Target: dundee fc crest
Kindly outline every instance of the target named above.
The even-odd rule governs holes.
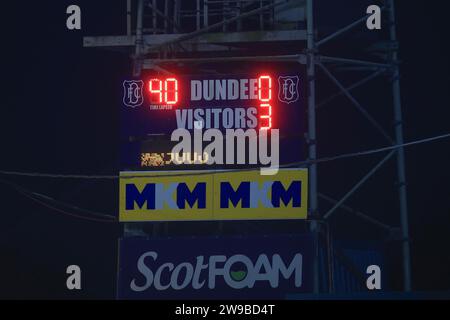
[[[280,101],[288,104],[296,102],[299,98],[299,93],[298,89],[299,81],[299,77],[297,76],[279,76],[278,79],[279,84],[279,88],[278,97]]]
[[[144,100],[143,95],[143,86],[144,84],[142,80],[127,80],[123,82],[124,93],[123,97],[123,101],[124,105],[134,108],[142,105]]]

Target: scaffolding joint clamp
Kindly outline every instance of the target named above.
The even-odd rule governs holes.
[[[399,188],[407,187],[407,183],[405,182],[400,182],[398,181],[394,184]]]
[[[319,223],[323,223],[324,221],[317,210],[313,210],[315,211],[310,211],[308,214],[308,218],[310,221],[314,221]]]
[[[315,48],[305,48],[303,51],[303,53],[307,55],[312,54],[316,54],[320,51],[316,48],[318,47],[313,47]]]
[[[396,121],[393,123],[394,127],[402,126],[404,123],[404,121],[403,120],[400,120]]]
[[[317,144],[317,140],[315,139],[310,139],[308,134],[307,133],[304,135],[306,143],[308,146],[315,145]]]

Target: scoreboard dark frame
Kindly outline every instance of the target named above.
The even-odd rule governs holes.
[[[280,165],[304,161],[306,152],[305,136],[307,119],[307,92],[306,88],[307,82],[305,66],[298,64],[292,69],[292,64],[274,68],[268,68],[261,72],[252,71],[243,73],[227,74],[196,74],[166,75],[149,72],[143,73],[140,78],[131,80],[142,82],[142,91],[143,97],[141,105],[134,107],[127,106],[122,102],[120,115],[121,121],[121,153],[120,170],[126,171],[166,170],[170,168],[179,169],[211,169],[224,168],[224,165],[179,165],[171,164],[167,158],[158,166],[141,166],[140,158],[142,154],[169,154],[176,142],[172,142],[170,138],[172,132],[177,128],[177,111],[179,123],[181,113],[188,113],[185,117],[191,119],[189,113],[198,113],[219,109],[228,111],[242,109],[250,112],[250,108],[257,109],[258,125],[241,129],[269,130],[279,128],[280,142]],[[193,81],[210,86],[211,80],[214,85],[221,83],[247,84],[247,89],[242,96],[242,87],[239,88],[239,97],[230,99],[229,88],[218,90],[215,86],[212,93],[214,98],[204,95],[204,86],[202,86],[202,98],[193,97],[192,86]],[[283,88],[280,88],[284,80],[289,81],[289,88],[295,87],[297,97],[290,102],[282,101]],[[218,126],[216,122],[211,127],[224,131],[228,129],[237,129],[242,126],[225,128],[223,124]],[[251,165],[230,166],[225,168],[245,168],[252,167]],[[250,92],[255,86],[249,83],[255,80],[259,81],[256,85],[256,92]],[[262,114],[271,117],[271,129],[266,118],[261,118]],[[189,125],[186,129],[193,130],[193,121],[188,121]],[[204,120],[204,125],[207,130],[207,124]],[[214,118],[218,117],[216,111]],[[270,86],[267,79],[271,80]],[[190,112],[185,110],[194,110]]]

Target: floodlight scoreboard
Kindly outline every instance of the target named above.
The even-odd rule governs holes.
[[[122,82],[123,97],[121,109],[121,170],[133,171],[167,169],[174,166],[172,147],[177,143],[170,140],[172,133],[179,128],[192,132],[196,129],[204,131],[214,128],[224,133],[228,130],[254,130],[258,132],[265,131],[270,138],[273,129],[279,129],[279,152],[281,165],[304,160],[306,115],[306,79],[304,71],[294,70],[259,72],[245,74],[209,75],[165,75],[148,73],[143,75],[138,79],[127,79]],[[207,154],[201,162],[179,165],[180,169],[202,169],[229,168],[231,166],[207,165]],[[242,167],[252,167],[246,164]]]

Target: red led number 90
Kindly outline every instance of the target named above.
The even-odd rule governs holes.
[[[152,103],[157,103],[171,105],[175,105],[178,101],[178,81],[174,78],[168,78],[163,81],[159,79],[154,78],[149,81],[149,90],[151,94],[151,99]]]
[[[272,108],[271,104],[272,94],[272,78],[267,75],[263,75],[258,78],[258,98],[260,101],[260,115],[259,117],[261,125],[260,129],[267,130],[272,128]]]

